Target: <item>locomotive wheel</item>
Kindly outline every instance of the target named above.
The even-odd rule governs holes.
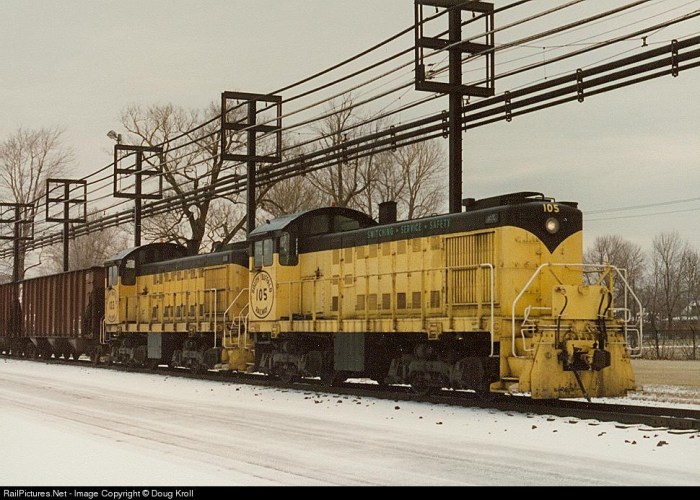
[[[414,379],[411,383],[411,387],[414,393],[419,396],[422,397],[428,396],[433,393],[436,392],[436,388],[430,385],[426,382],[418,379]]]
[[[389,386],[390,385],[386,383],[386,381],[385,377],[380,377],[378,378],[372,378],[372,380],[374,380],[380,388],[388,388]]]
[[[496,396],[496,393],[492,392],[487,388],[488,389],[480,389],[475,391],[475,392],[477,396],[481,401],[488,402],[495,400]]]
[[[339,383],[339,373],[334,370],[323,371],[320,377],[321,381],[324,386],[331,387]]]
[[[424,397],[431,395],[434,391],[433,387],[421,383],[417,384],[411,384],[412,390],[417,396]]]
[[[296,373],[286,370],[285,370],[278,374],[278,376],[280,381],[284,384],[290,384],[294,382],[298,379]]]
[[[133,357],[132,361],[135,366],[145,366],[147,361],[147,345],[138,345],[133,352]]]

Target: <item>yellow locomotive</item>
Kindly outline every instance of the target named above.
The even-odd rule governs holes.
[[[582,213],[573,202],[558,202],[539,193],[525,192],[478,200],[465,200],[465,211],[396,223],[394,206],[379,224],[363,213],[340,207],[326,207],[272,220],[250,233],[248,330],[255,343],[255,370],[289,380],[316,376],[330,383],[357,377],[371,378],[382,384],[411,384],[419,393],[442,387],[470,389],[482,394],[498,392],[525,392],[536,398],[621,396],[635,387],[628,340],[641,333],[641,320],[632,319],[628,306],[635,298],[620,270],[610,266],[583,266]],[[613,304],[613,290],[617,281],[623,282],[623,304]]]
[[[179,245],[168,243],[154,243],[126,250],[106,261],[105,317],[104,344],[110,348],[104,353],[111,361],[123,364],[154,367],[160,364],[188,368],[196,372],[208,369],[245,370],[253,363],[254,349],[245,334],[244,323],[248,300],[248,252],[246,243],[231,244],[211,254],[186,256],[186,249]]]

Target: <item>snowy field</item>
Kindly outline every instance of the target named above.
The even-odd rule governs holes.
[[[100,486],[301,485],[700,485],[700,434],[585,420],[330,395],[302,390],[296,391],[175,378],[162,374],[123,373],[84,367],[46,364],[2,358],[0,364],[0,482],[3,486],[62,485]]]

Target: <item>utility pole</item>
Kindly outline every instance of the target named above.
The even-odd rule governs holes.
[[[142,199],[153,200],[162,198],[164,156],[162,147],[124,145],[117,143],[114,147],[113,197],[121,198],[134,199],[134,247],[141,246]],[[156,189],[144,193],[144,183],[152,179]],[[120,184],[125,181],[134,183],[123,188]],[[144,161],[149,167],[144,169]]]
[[[459,213],[462,209],[462,153],[463,147],[461,118],[463,110],[462,96],[490,97],[494,95],[494,83],[495,63],[493,55],[494,43],[493,27],[494,23],[493,4],[476,1],[446,0],[414,0],[415,16],[415,90],[449,94],[449,213]],[[424,36],[424,26],[423,5],[447,9],[448,23],[447,38]],[[463,54],[468,54],[472,57],[480,57],[485,59],[486,84],[482,86],[462,84],[462,58]],[[426,58],[437,52],[446,50],[449,55],[449,74],[447,82],[434,81],[426,70]],[[485,43],[478,43],[470,39],[462,40],[462,15],[463,11],[472,12],[475,20],[485,20],[485,31],[478,38],[483,38]],[[426,55],[426,48],[434,51]]]
[[[0,232],[0,240],[9,240],[13,241],[13,271],[12,282],[18,282],[23,272],[20,265],[20,257],[21,243],[24,241],[29,241],[33,239],[33,215],[34,205],[22,203],[0,203],[0,226],[2,229]]]
[[[46,179],[46,222],[63,222],[63,272],[69,271],[69,232],[71,223],[86,223],[87,193],[87,180],[56,179]],[[51,210],[57,206],[62,209],[60,215],[57,215]]]
[[[247,193],[247,211],[246,218],[248,236],[255,228],[256,203],[257,163],[276,163],[281,161],[282,137],[282,96],[226,91],[221,94],[221,126],[220,130],[221,142],[220,148],[222,161],[238,161],[246,163],[247,173],[246,185]],[[230,152],[232,141],[230,135],[230,131],[241,131],[246,133],[246,153],[236,153]],[[263,134],[262,138],[267,137],[270,144],[270,151],[265,154],[258,154],[257,140],[259,139],[258,134]],[[243,105],[247,108],[246,117],[237,120],[235,111],[239,106],[239,101],[244,101]],[[259,115],[271,108],[275,113],[274,117],[263,123],[259,123]],[[268,103],[267,107],[261,106]]]
[[[451,90],[449,94],[449,196],[449,213],[456,213],[461,211],[462,203],[462,157],[463,140],[461,126],[462,102],[462,92]],[[461,50],[449,49],[449,83],[452,89],[458,89],[462,84],[462,73]],[[455,45],[461,41],[462,32],[461,25],[461,9],[453,8],[448,12],[449,34],[449,45]]]

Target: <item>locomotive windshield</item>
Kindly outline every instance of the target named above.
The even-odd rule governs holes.
[[[266,238],[268,239],[256,241],[254,247],[254,266],[257,268],[264,266],[271,266],[273,263],[273,238]]]

